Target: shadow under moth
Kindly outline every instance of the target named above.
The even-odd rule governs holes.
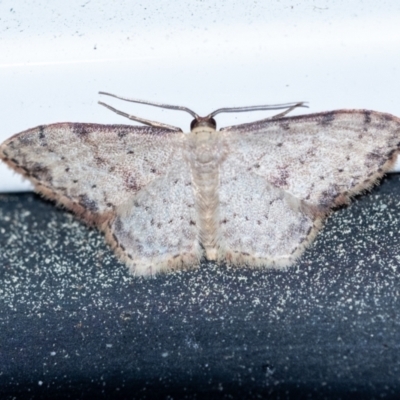
[[[304,103],[219,109],[202,118],[188,108],[128,99],[105,93],[100,93],[124,100],[188,112],[194,118],[189,133],[184,133],[178,128],[126,114],[106,104],[101,104],[124,116],[149,126],[109,125],[78,123],[61,123],[39,126],[14,135],[0,146],[0,158],[13,169],[31,181],[37,192],[70,210],[87,223],[100,229],[119,258],[137,275],[150,275],[160,272],[197,266],[202,258],[237,265],[264,267],[279,267],[292,264],[316,235],[327,215],[336,207],[348,203],[353,196],[373,186],[395,163],[400,147],[400,119],[389,114],[364,110],[339,110],[289,117],[285,114]],[[217,130],[214,118],[217,113],[285,109],[274,117]]]

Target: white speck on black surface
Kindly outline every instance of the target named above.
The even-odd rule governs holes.
[[[0,393],[2,397],[47,398],[86,398],[94,396],[120,398],[264,398],[268,395],[272,398],[396,398],[400,390],[400,318],[399,314],[400,216],[400,176],[391,176],[369,194],[356,199],[353,204],[334,213],[315,242],[296,265],[285,270],[237,269],[205,262],[195,271],[181,272],[144,279],[132,277],[104,243],[102,235],[78,222],[72,215],[31,194],[0,196]]]

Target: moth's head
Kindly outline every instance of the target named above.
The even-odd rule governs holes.
[[[205,117],[201,117],[197,116],[191,123],[190,128],[192,132],[195,128],[202,127],[207,127],[216,130],[216,123],[215,119],[209,116]]]

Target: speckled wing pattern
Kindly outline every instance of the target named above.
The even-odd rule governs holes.
[[[159,270],[182,265],[183,260],[193,263],[201,258],[195,229],[191,222],[194,218],[192,209],[193,197],[188,169],[183,168],[182,147],[184,136],[181,132],[151,127],[70,123],[60,123],[30,129],[8,139],[0,148],[0,157],[10,166],[33,182],[36,191],[72,211],[85,221],[104,231],[109,242],[119,256],[138,274],[150,274]],[[172,235],[160,235],[161,229],[169,224]],[[167,187],[172,181],[172,189]]]
[[[152,275],[161,271],[166,271],[198,265],[202,256],[202,250],[198,238],[198,231],[195,225],[196,215],[194,194],[193,192],[190,171],[178,153],[165,175],[153,181],[139,192],[137,196],[132,197],[124,204],[117,209],[116,216],[109,223],[106,235],[108,240],[122,260],[126,262],[132,272],[137,275]]]
[[[400,119],[388,114],[361,110],[339,110],[330,112],[268,120],[226,128],[221,131],[222,139],[229,148],[228,156],[221,166],[219,194],[220,204],[221,238],[220,259],[227,258],[238,264],[283,266],[290,264],[298,257],[320,228],[323,218],[335,207],[349,202],[351,197],[365,189],[369,188],[394,165],[400,146]]]

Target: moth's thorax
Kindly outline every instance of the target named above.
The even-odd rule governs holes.
[[[192,130],[192,132],[187,135],[187,148],[191,162],[198,164],[201,168],[201,164],[206,165],[211,163],[211,164],[215,165],[220,163],[225,152],[221,140],[221,136],[219,132],[212,128],[208,127],[199,127]]]

